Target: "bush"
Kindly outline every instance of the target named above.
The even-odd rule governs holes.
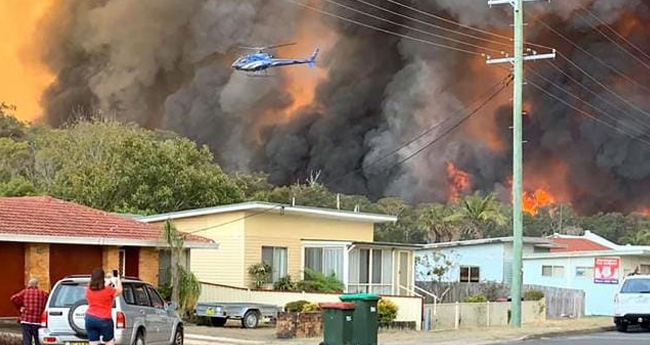
[[[526,292],[525,290],[523,297],[524,301],[538,301],[544,298],[544,292],[539,290],[527,290]]]
[[[485,303],[488,301],[486,297],[480,294],[475,294],[465,298],[463,301],[465,303]]]
[[[304,300],[300,300],[298,301],[290,302],[285,305],[285,311],[288,312],[301,312],[304,310],[305,306],[310,304],[310,302]]]
[[[171,301],[172,291],[173,290],[171,285],[168,284],[168,285],[159,286],[157,289],[164,301],[168,302]]]
[[[267,284],[270,278],[272,273],[272,266],[265,263],[258,263],[250,266],[248,270],[249,274],[254,277],[254,287],[258,289],[262,288],[266,284]]]
[[[397,316],[398,309],[399,309],[397,305],[390,299],[383,298],[378,301],[378,320],[380,324],[387,324],[395,320]]]
[[[22,345],[22,340],[20,337],[12,336],[4,334],[0,334],[0,345]]]
[[[306,268],[304,274],[305,272],[305,279],[297,283],[298,289],[307,292],[336,293],[342,293],[345,288],[344,284],[338,280],[334,274],[329,275],[327,276],[321,273],[308,268]]]
[[[274,290],[285,291],[295,291],[297,287],[297,284],[291,280],[291,277],[292,276],[288,275],[281,278],[276,282],[275,282],[273,286]]]
[[[303,306],[303,308],[302,312],[309,312],[320,311],[321,309],[319,304],[315,303],[312,302]]]

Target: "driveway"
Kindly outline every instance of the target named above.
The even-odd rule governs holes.
[[[610,332],[598,333],[589,335],[548,339],[530,340],[519,342],[515,342],[503,343],[503,345],[645,345],[650,344],[650,333],[639,331],[634,331],[627,333]]]

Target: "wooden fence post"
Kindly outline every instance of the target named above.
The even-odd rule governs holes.
[[[455,304],[455,328],[456,330],[459,329],[460,321],[460,304],[461,303],[457,302]]]
[[[490,303],[491,302],[487,301],[486,308],[486,328],[489,328],[490,326]]]

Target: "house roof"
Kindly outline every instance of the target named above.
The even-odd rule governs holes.
[[[490,238],[471,240],[457,241],[437,243],[433,243],[427,244],[423,246],[424,249],[445,248],[451,247],[470,246],[486,245],[491,244],[508,243],[513,242],[513,237],[500,237],[498,238]],[[556,246],[549,240],[544,238],[532,237],[524,237],[523,240],[524,244],[531,244],[538,247],[545,247],[552,248]]]
[[[46,196],[36,197],[0,197],[0,241],[100,245],[163,247],[160,227],[145,223],[134,219]],[[191,248],[216,248],[217,244],[210,240],[202,237],[190,235],[186,239],[186,247]]]
[[[523,258],[524,260],[547,259],[570,258],[601,257],[609,257],[632,256],[650,256],[650,250],[641,248],[640,249],[622,250],[607,250],[585,251],[561,252],[537,253],[525,255]]]
[[[346,240],[339,240],[317,239],[300,239],[304,242],[302,243],[311,244],[345,245],[348,246],[369,246],[387,248],[397,248],[412,249],[416,249],[423,248],[421,244],[402,243],[388,242],[364,241]]]
[[[551,252],[576,252],[587,251],[608,250],[613,249],[588,239],[580,238],[553,238],[552,241],[560,247],[551,248]]]
[[[255,201],[228,205],[204,208],[140,217],[135,218],[145,222],[157,222],[172,219],[188,218],[192,217],[233,212],[252,212],[294,215],[321,218],[325,218],[349,221],[377,223],[396,222],[398,217],[394,216],[369,213],[365,213],[332,209],[301,206],[295,206],[286,204],[263,202],[259,202]]]

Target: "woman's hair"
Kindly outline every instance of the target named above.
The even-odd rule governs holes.
[[[105,285],[105,273],[103,269],[101,268],[96,268],[92,270],[89,288],[92,290],[100,290],[104,289]]]

